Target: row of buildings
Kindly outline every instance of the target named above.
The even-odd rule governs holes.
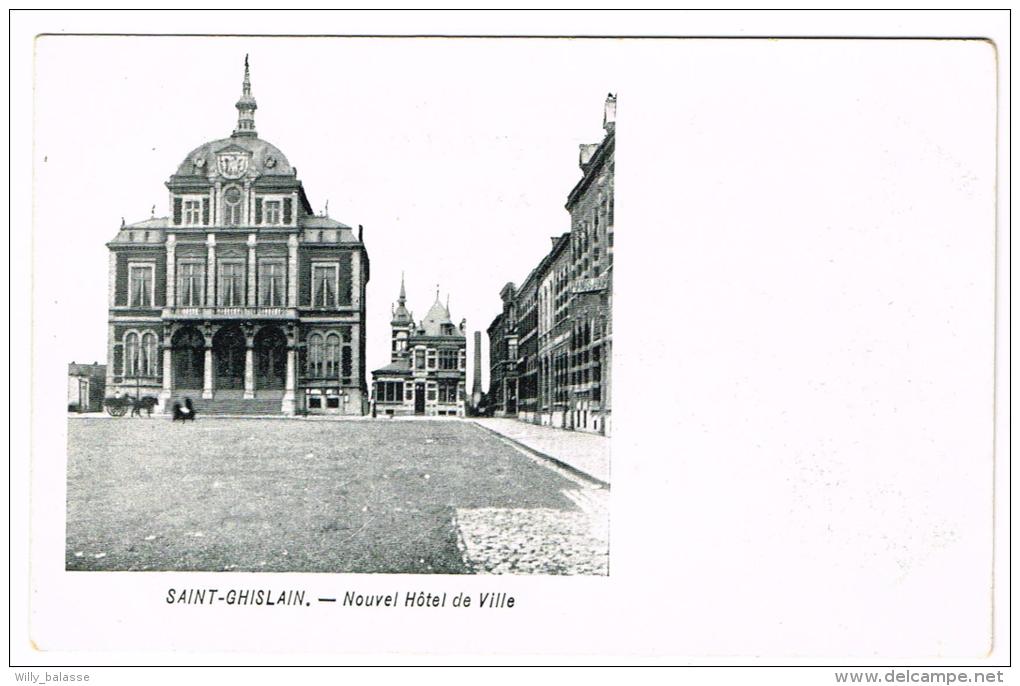
[[[581,145],[579,161],[582,177],[568,194],[565,206],[570,215],[569,231],[551,238],[551,248],[519,285],[510,282],[501,289],[502,310],[488,327],[490,361],[489,410],[498,416],[516,417],[524,421],[564,428],[607,434],[611,432],[612,281],[614,214],[614,167],[616,98],[612,93],[606,98],[603,125],[605,133],[602,142]]]

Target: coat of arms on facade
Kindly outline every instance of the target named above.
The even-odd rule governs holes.
[[[248,171],[249,157],[246,152],[225,152],[218,155],[218,166],[220,174],[226,178],[231,179],[238,179]]]

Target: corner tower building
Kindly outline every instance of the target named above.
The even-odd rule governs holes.
[[[398,301],[391,318],[391,364],[373,371],[373,402],[376,415],[390,416],[411,415],[444,416],[465,416],[465,387],[466,321],[462,319],[458,326],[453,323],[449,309],[449,301],[445,306],[440,302],[437,288],[436,299],[423,320],[415,324],[413,316],[406,308],[405,286],[402,279]]]
[[[325,215],[315,215],[294,167],[279,149],[257,136],[254,117],[257,107],[246,57],[237,124],[231,136],[203,144],[188,153],[168,181],[170,216],[123,225],[109,244],[109,322],[107,394],[158,396],[163,411],[190,397],[199,413],[263,414],[294,413],[363,414],[367,406],[364,360],[365,342],[365,291],[370,264],[361,233]]]

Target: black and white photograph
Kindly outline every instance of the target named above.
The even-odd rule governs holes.
[[[78,680],[110,666],[603,665],[823,668],[817,672],[776,671],[774,683],[922,681],[952,667],[975,683],[1009,662],[1008,247],[1009,37],[997,12],[182,12],[16,12],[12,46],[11,353],[11,529],[13,660],[17,681]]]
[[[110,57],[144,48],[153,58],[106,82],[133,134],[154,144],[134,151],[144,161],[176,154],[172,165],[131,198],[99,176],[93,178],[109,199],[93,206],[96,229],[118,201],[126,214],[154,199],[148,215],[127,217],[75,252],[94,256],[91,274],[107,276],[107,290],[83,289],[74,311],[97,313],[96,298],[107,296],[106,310],[78,331],[76,361],[69,362],[67,569],[87,571],[231,571],[397,573],[608,574],[609,467],[611,424],[613,193],[616,96],[584,85],[537,104],[503,88],[471,111],[446,84],[379,97],[376,79],[362,88],[295,59],[292,41],[262,41],[263,52],[241,53],[244,41],[110,38],[81,41],[109,48]],[[221,73],[202,85],[192,70],[171,67],[157,55],[182,48]],[[319,48],[337,60],[380,49],[337,40]],[[549,119],[540,139],[519,124],[501,127],[491,110],[508,117]],[[121,126],[110,122],[110,147],[127,152]],[[181,122],[195,120],[191,142],[173,154],[171,141],[188,137]],[[470,181],[485,168],[495,184],[475,193]],[[40,42],[59,59],[71,56],[56,37]],[[180,89],[195,96],[160,103],[159,92]],[[148,162],[123,160],[139,183]],[[268,127],[290,142],[287,153],[269,141]],[[307,82],[330,82],[307,97],[295,98]],[[369,126],[382,107],[393,120],[387,127]],[[458,52],[438,45],[433,59],[442,63]],[[440,172],[427,170],[452,153],[459,156]],[[257,59],[267,66],[260,85]],[[159,87],[136,90],[136,80]],[[304,185],[303,174],[324,176]]]

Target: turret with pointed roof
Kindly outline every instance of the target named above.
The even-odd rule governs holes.
[[[238,110],[238,124],[232,135],[234,137],[257,137],[254,119],[254,113],[257,108],[257,103],[251,92],[250,72],[249,67],[248,57],[246,53],[241,97],[235,106]]]
[[[391,362],[404,361],[408,356],[408,339],[414,334],[414,322],[411,314],[406,307],[406,295],[403,272],[402,272],[400,289],[396,308],[392,310],[391,327]]]
[[[402,326],[412,322],[412,317],[406,307],[406,293],[403,273],[402,272],[400,289],[397,302],[397,306],[393,312],[393,316],[391,321],[391,325],[396,326]]]

